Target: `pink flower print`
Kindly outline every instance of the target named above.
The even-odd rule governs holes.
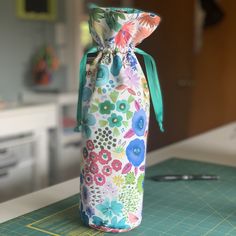
[[[89,174],[85,174],[84,179],[85,179],[85,183],[89,186],[93,183],[93,180],[91,175]]]
[[[153,32],[158,25],[159,25],[160,21],[160,17],[152,13],[142,13],[138,19],[138,32],[135,36],[133,40],[133,44],[136,45],[140,43]]]
[[[127,67],[124,71],[123,73],[124,83],[125,84],[135,89],[139,88],[140,83],[140,79],[138,75],[131,67]]]
[[[89,150],[93,150],[94,149],[94,145],[92,141],[93,140],[88,140],[86,143],[87,149]]]
[[[97,164],[93,162],[92,162],[90,166],[90,172],[94,174],[98,173],[99,169]]]
[[[115,43],[117,46],[118,47],[124,48],[124,47],[128,46],[129,42],[130,44],[130,40],[132,36],[133,34],[134,36],[135,30],[135,26],[134,22],[129,22],[125,24],[124,24],[115,37]]]
[[[112,164],[112,168],[116,171],[117,171],[121,170],[122,166],[122,162],[118,160],[113,160],[111,166]]]
[[[141,14],[141,15],[138,20],[140,24],[151,28],[157,27],[159,24],[161,19],[160,18],[160,17],[152,13],[151,14],[149,13],[145,13]]]
[[[134,224],[135,223],[139,220],[138,216],[137,216],[134,214],[130,212],[129,211],[128,216],[129,222]]]
[[[133,40],[134,45],[136,45],[140,44],[143,40],[151,34],[154,29],[148,28],[144,26],[140,25],[139,26],[139,33],[137,34],[136,35],[134,39]]]
[[[99,162],[104,165],[104,164],[108,164],[111,159],[111,153],[108,151],[103,149],[103,150],[100,151],[98,157]]]
[[[95,183],[100,186],[104,185],[105,181],[105,179],[104,175],[103,175],[99,173],[95,175],[94,178]]]
[[[93,150],[92,152],[90,152],[89,156],[89,160],[92,162],[96,162],[97,161],[99,157],[98,158],[97,152],[96,154]]]
[[[105,165],[102,170],[102,173],[107,176],[110,176],[112,173],[112,169],[109,165]]]

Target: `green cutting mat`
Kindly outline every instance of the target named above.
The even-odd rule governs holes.
[[[184,235],[191,236],[210,235],[214,236],[231,235],[236,235],[236,168],[178,159],[173,158],[155,166],[148,168],[146,173],[143,218],[142,224],[137,229],[121,235],[142,236],[156,236],[160,235],[171,236],[179,236]],[[78,194],[69,198],[49,206],[17,218],[9,221],[0,225],[0,235],[15,236],[20,235],[24,236],[31,235],[35,236],[46,235],[90,236],[95,235],[104,235],[103,233],[82,226],[78,214]],[[150,179],[151,176],[158,174],[182,174],[184,173],[199,174],[197,173],[217,174],[222,178],[218,181],[201,181],[163,182],[155,182]]]

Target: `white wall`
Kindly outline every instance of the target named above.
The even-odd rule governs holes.
[[[18,95],[25,87],[24,83],[26,79],[28,79],[31,74],[30,68],[31,70],[32,57],[39,47],[40,47],[46,43],[55,44],[54,33],[54,24],[57,22],[65,22],[64,0],[58,0],[58,18],[56,21],[52,22],[24,20],[17,18],[16,13],[16,0],[1,0],[0,3],[0,98],[8,99],[12,100],[16,99]],[[57,79],[55,81],[54,87],[56,88],[61,87],[64,82],[66,72],[66,68],[62,67],[56,74]]]

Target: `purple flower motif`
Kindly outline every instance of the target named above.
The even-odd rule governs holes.
[[[126,149],[126,154],[129,161],[130,162],[136,167],[137,167],[144,161],[145,151],[145,147],[144,140],[138,139],[139,138],[132,140],[129,144]]]
[[[86,186],[83,186],[82,189],[82,199],[85,204],[88,204],[90,197],[89,191],[88,190]]]
[[[135,89],[139,87],[140,83],[140,81],[139,83],[140,79],[138,75],[132,68],[128,67],[127,67],[124,72],[124,84],[128,84],[126,85],[130,86]]]
[[[132,119],[132,127],[134,131],[137,136],[142,136],[144,135],[147,123],[146,114],[144,110],[142,109],[134,113],[134,115]]]
[[[103,186],[104,188],[102,190],[102,194],[107,195],[111,195],[115,197],[117,196],[118,192],[118,190],[116,186],[114,185],[113,187],[112,183],[108,182]]]
[[[93,208],[89,206],[89,207],[86,208],[86,212],[89,217],[92,217],[95,213],[94,214],[94,209]]]

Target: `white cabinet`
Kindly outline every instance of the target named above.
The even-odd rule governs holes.
[[[27,159],[29,160],[19,161],[21,162],[14,161],[10,163],[7,165],[0,165],[0,202],[8,200],[23,195],[27,194],[33,191],[34,189],[33,182],[32,180],[34,175],[33,174],[33,159]]]
[[[22,97],[24,102],[30,102],[36,103],[43,102],[54,103],[57,107],[57,115],[58,119],[57,123],[58,125],[55,131],[52,132],[50,138],[51,155],[50,168],[50,183],[53,184],[73,178],[79,176],[80,163],[81,157],[81,152],[80,147],[81,137],[80,133],[73,132],[76,125],[76,115],[77,101],[78,97],[77,93],[52,93],[38,92],[34,92],[26,91]]]
[[[81,159],[80,154],[81,156],[81,151],[80,147],[75,146],[71,145],[72,146],[67,146],[67,147],[63,149],[63,154],[59,164],[59,169],[58,180],[61,181],[71,179],[75,177],[78,177],[80,172],[80,163]]]
[[[21,194],[21,190],[25,193],[31,191],[31,187],[29,187],[29,181],[32,182],[33,190],[36,190],[48,186],[49,181],[48,177],[49,173],[48,136],[48,130],[57,128],[57,109],[55,105],[51,104],[42,104],[38,105],[20,105],[16,107],[13,107],[0,110],[0,166],[1,180],[0,187],[4,186],[4,189],[0,189],[0,195],[7,194],[8,189],[14,190],[17,193]],[[14,184],[21,185],[18,190]],[[31,145],[30,147],[26,145]]]
[[[21,136],[15,136],[6,138],[0,140],[0,202],[8,200],[31,192],[34,190],[34,177],[33,173],[34,163],[34,143],[35,139],[32,134]]]

